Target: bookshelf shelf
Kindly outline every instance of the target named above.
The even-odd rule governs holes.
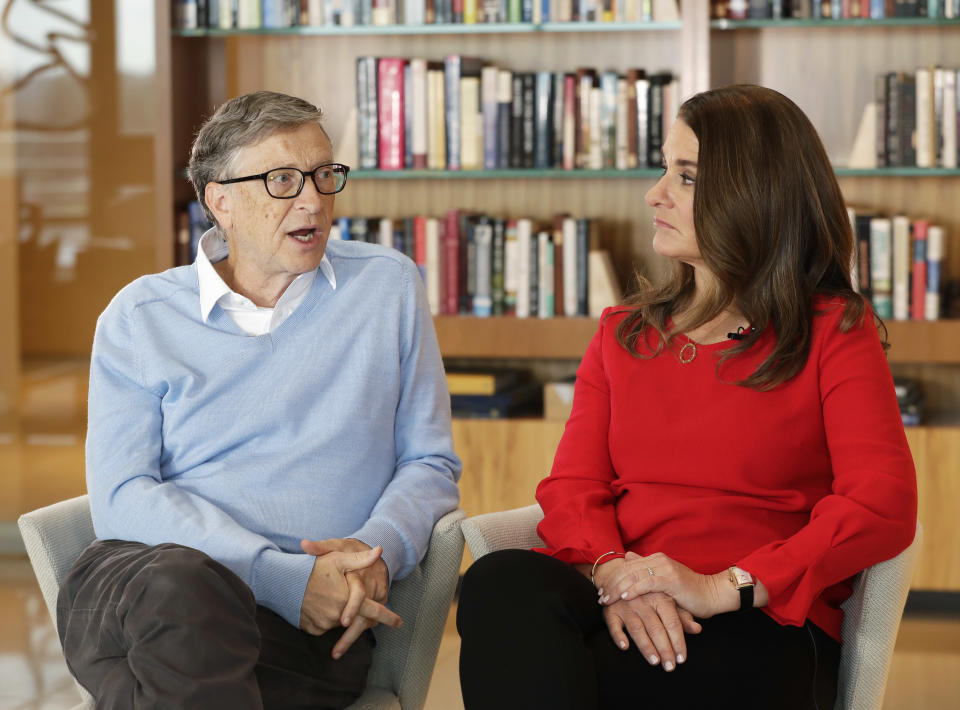
[[[508,23],[438,24],[414,25],[395,24],[391,25],[359,25],[349,26],[331,25],[244,29],[215,29],[207,28],[174,30],[173,35],[181,37],[216,37],[282,35],[327,36],[372,35],[435,35],[573,33],[612,32],[644,32],[677,31],[682,28],[681,22],[636,22],[628,23],[598,22]]]
[[[838,177],[931,177],[935,178],[954,177],[960,177],[960,169],[954,168],[936,168],[898,167],[876,168],[854,168],[836,167],[835,172]]]
[[[377,179],[394,180],[417,179],[446,180],[479,179],[548,179],[647,178],[660,177],[661,170],[656,168],[624,170],[609,169],[603,170],[521,169],[475,170],[417,170],[413,169],[397,170],[374,170],[366,169],[350,170],[349,179]]]
[[[442,353],[446,357],[479,358],[568,359],[580,359],[598,326],[598,320],[591,318],[552,318],[548,319],[499,317],[481,318],[466,316],[436,316],[434,320]]]
[[[434,319],[442,353],[448,357],[556,359],[579,359],[598,328],[599,319],[587,318],[520,319],[508,317],[479,318],[470,316],[439,316]],[[892,345],[888,353],[890,363],[960,364],[960,319],[945,319],[931,322],[885,321],[889,341]]]
[[[722,30],[810,28],[820,29],[838,27],[881,27],[885,28],[912,27],[960,26],[960,19],[917,17],[888,18],[806,19],[796,19],[788,18],[777,20],[771,19],[739,20],[717,19],[710,22],[711,29]]]

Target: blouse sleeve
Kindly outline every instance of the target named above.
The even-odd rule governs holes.
[[[557,450],[550,475],[538,485],[536,496],[545,514],[537,530],[545,545],[540,551],[570,564],[592,564],[601,554],[611,551],[624,552],[624,547],[616,518],[615,499],[611,486],[615,476],[608,446],[610,415],[610,398],[603,357],[605,324],[608,311],[604,311],[598,331],[592,339],[577,371],[572,410]]]
[[[915,535],[917,498],[915,470],[903,428],[891,376],[869,309],[862,322],[844,333],[838,327],[839,310],[823,319],[826,330],[810,351],[810,363],[817,362],[824,430],[833,470],[832,492],[814,504],[809,522],[791,537],[768,544],[743,557],[737,564],[757,577],[769,591],[768,613],[782,624],[802,625],[813,601],[825,590],[873,564],[895,556],[909,545]]]

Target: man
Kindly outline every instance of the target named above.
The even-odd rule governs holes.
[[[385,604],[389,581],[407,575],[424,555],[434,522],[457,505],[460,462],[452,450],[449,402],[439,351],[417,267],[393,249],[350,242],[328,242],[335,194],[344,188],[349,168],[333,162],[333,148],[320,123],[321,111],[302,99],[259,91],[224,103],[201,129],[193,146],[189,171],[197,195],[215,226],[202,237],[196,263],[138,279],[118,293],[99,319],[92,353],[87,446],[87,481],[96,537],[63,582],[58,603],[58,625],[69,668],[103,708],[342,708],[360,696],[371,659],[373,625],[403,623]]]

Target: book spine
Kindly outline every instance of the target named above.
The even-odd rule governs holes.
[[[427,255],[427,217],[419,215],[409,220],[411,225],[413,248],[413,259],[419,270],[425,286],[427,285],[428,256]],[[404,221],[406,227],[408,220]]]
[[[885,164],[889,166],[903,166],[899,130],[900,105],[899,94],[900,84],[897,72],[891,72],[886,75],[886,101],[887,117],[885,123],[887,128],[886,145],[887,160]]]
[[[911,289],[911,307],[910,312],[911,320],[920,321],[925,319],[925,306],[927,286],[927,240],[929,223],[924,220],[918,220],[913,223],[913,255]]]
[[[588,275],[591,221],[585,218],[577,219],[576,226],[576,293],[577,311],[576,316],[589,316],[589,284]]]
[[[619,77],[613,72],[605,72],[601,75],[600,86],[601,97],[600,126],[600,137],[601,167],[607,170],[616,166],[617,143],[616,138],[617,132],[616,128],[617,118],[617,89]]]
[[[377,62],[378,74],[378,107],[377,122],[379,134],[379,166],[381,170],[399,170],[404,168],[405,160],[404,91],[404,59],[383,57]]]
[[[940,305],[941,270],[944,257],[945,235],[943,227],[932,225],[928,229],[928,233],[926,256],[927,265],[926,274],[926,286],[924,304],[924,313],[925,319],[930,321],[939,319],[940,313]]]
[[[528,168],[533,168],[535,164],[536,114],[535,102],[536,98],[536,75],[532,73],[525,73],[521,75],[522,81],[522,140],[521,167]]]
[[[946,168],[956,168],[958,164],[958,144],[957,139],[958,123],[960,123],[960,106],[958,106],[957,87],[957,74],[953,69],[948,69],[944,71],[943,88],[943,102],[944,106],[941,127],[941,131],[943,147],[942,154],[942,166]]]
[[[576,111],[575,107],[576,93],[576,77],[571,74],[565,74],[564,82],[563,140],[562,163],[563,170],[574,170],[576,157]]]
[[[858,276],[857,280],[859,292],[869,301],[871,297],[870,262],[870,217],[865,215],[855,217],[856,228],[855,232],[857,252],[857,269]]]
[[[526,318],[531,316],[531,261],[532,222],[528,219],[518,219],[516,226],[516,258],[517,262],[516,275],[516,305],[515,312],[517,318]]]
[[[933,78],[929,68],[918,68],[915,73],[915,92],[916,158],[915,162],[917,167],[932,167],[934,163],[934,133]]]
[[[658,167],[661,163],[663,112],[663,90],[665,82],[662,75],[651,77],[650,84],[648,111],[648,165]]]
[[[602,115],[603,111],[603,92],[601,87],[597,85],[590,88],[589,93],[589,112],[588,116],[589,126],[589,143],[587,147],[587,169],[597,170],[603,168],[603,147],[604,143]]]
[[[899,215],[892,217],[893,262],[893,287],[892,291],[893,301],[893,319],[898,320],[908,320],[910,315],[909,303],[910,275],[912,257],[910,253],[910,224],[907,216]]]
[[[410,59],[411,87],[410,99],[412,122],[411,136],[412,168],[421,169],[427,168],[427,134],[428,115],[427,92],[427,65],[425,59]]]
[[[554,253],[553,244],[550,233],[546,231],[542,231],[537,234],[538,252],[538,318],[552,318],[555,310],[554,299],[554,275],[553,271],[554,263]]]
[[[550,156],[552,152],[552,138],[550,130],[552,79],[551,73],[547,71],[540,71],[535,74],[535,116],[534,139],[534,168],[545,169],[551,166]]]
[[[563,315],[573,317],[578,315],[578,274],[579,270],[577,228],[576,219],[565,217],[562,224],[563,238]]]
[[[462,170],[477,170],[483,168],[483,131],[482,127],[481,84],[479,76],[462,76],[460,83],[460,164]]]
[[[504,316],[516,316],[519,280],[518,275],[520,263],[518,245],[517,220],[509,220],[506,225],[504,242],[503,273],[504,297]]]
[[[483,317],[489,317],[492,313],[492,243],[493,239],[492,226],[487,218],[481,218],[474,227],[474,275],[472,280],[474,284],[474,289],[472,301],[474,316]]]
[[[887,81],[886,74],[879,74],[875,76],[874,91],[874,96],[876,107],[875,115],[876,119],[875,146],[878,167],[884,167],[888,165],[887,137],[888,133]]]
[[[531,232],[529,244],[528,269],[529,267],[528,290],[529,313],[530,317],[538,317],[539,313],[540,299],[540,258],[539,233],[535,234]]]
[[[427,164],[430,169],[443,170],[446,166],[446,142],[445,85],[443,66],[438,64],[432,67],[428,64],[427,77],[428,107],[427,136]]]
[[[552,231],[553,275],[553,316],[563,316],[564,302],[564,276],[563,219],[566,215],[556,215],[553,220]]]
[[[512,94],[510,136],[509,167],[514,168],[522,167],[522,157],[524,140],[523,101],[523,75],[518,72],[512,74]]]
[[[499,148],[498,115],[499,110],[498,93],[498,86],[499,70],[493,65],[483,67],[481,77],[482,112],[483,116],[483,168],[488,169],[496,169],[498,165]]]
[[[881,318],[891,318],[893,314],[892,309],[892,262],[891,221],[886,218],[873,218],[870,224],[870,274],[872,289],[872,302],[877,315]]]
[[[900,102],[898,134],[901,154],[902,166],[916,166],[917,154],[914,139],[914,133],[917,127],[916,120],[916,84],[914,76],[903,72],[900,77],[899,96]]]
[[[550,167],[562,167],[565,135],[564,130],[565,95],[565,75],[560,72],[552,73],[553,82],[550,101],[552,114],[550,121],[549,129],[552,140],[552,152],[550,158]]]
[[[512,144],[511,125],[511,112],[513,100],[513,76],[511,72],[506,70],[498,70],[497,81],[497,137],[496,141],[497,149],[496,168],[511,168],[511,148]]]
[[[495,316],[503,316],[505,311],[505,236],[506,224],[504,219],[493,219],[492,230],[491,282],[492,314]]]
[[[460,170],[461,166],[460,145],[461,147],[460,130],[461,123],[460,116],[460,73],[461,59],[459,55],[448,55],[444,62],[444,69],[445,113],[447,170]]]
[[[443,232],[444,250],[444,281],[443,285],[444,291],[444,313],[450,315],[457,314],[459,310],[459,235],[458,231],[459,217],[457,210],[450,210],[446,213]]]

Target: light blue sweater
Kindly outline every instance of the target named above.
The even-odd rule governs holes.
[[[247,337],[218,305],[205,324],[201,321],[196,270],[192,265],[141,278],[121,290],[99,318],[92,352],[86,453],[88,486],[96,537],[155,543],[172,542],[202,550],[231,569],[251,587],[258,601],[297,627],[302,601],[314,559],[300,551],[299,540],[350,537],[381,547],[391,578],[405,577],[425,554],[434,521],[457,506],[460,462],[452,448],[449,397],[437,342],[418,270],[410,260],[391,249],[363,243],[331,241],[326,249],[337,278],[337,289],[319,277],[298,309],[271,334]]]

